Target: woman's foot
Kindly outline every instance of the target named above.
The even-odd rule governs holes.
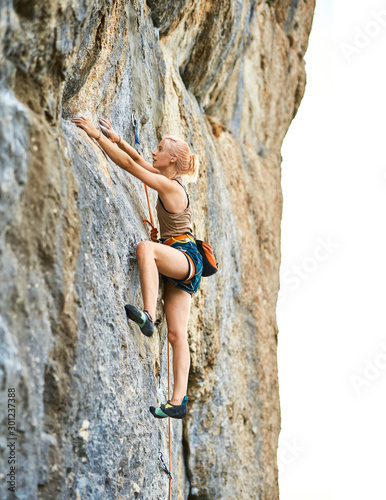
[[[190,399],[185,395],[181,404],[182,405],[172,405],[169,400],[166,404],[161,404],[160,408],[156,408],[152,406],[150,407],[150,411],[155,418],[165,418],[169,417],[173,418],[180,419],[184,418],[187,414],[187,405]]]
[[[126,314],[128,318],[138,324],[142,333],[147,337],[151,337],[154,332],[154,323],[148,311],[142,311],[132,305],[128,304],[123,307],[125,307]]]

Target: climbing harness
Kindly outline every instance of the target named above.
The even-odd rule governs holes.
[[[162,452],[159,450],[159,456],[163,469],[168,473],[169,477],[169,500],[171,500],[171,486],[172,476],[171,472],[172,468],[171,455],[171,420],[169,417],[168,422],[168,431],[169,453],[169,470],[164,461]],[[137,120],[135,118],[134,113],[132,113],[132,123],[134,128],[135,140],[135,148],[140,155],[143,156],[140,150],[140,145]],[[153,229],[155,228],[154,221],[151,209],[148,192],[147,186],[144,182],[144,185],[147,201],[149,211],[149,215],[150,221],[146,219],[142,219],[144,223],[148,223]],[[168,368],[168,400],[170,400],[170,344],[167,339],[167,346]]]

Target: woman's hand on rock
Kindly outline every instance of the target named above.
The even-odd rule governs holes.
[[[76,124],[76,126],[80,127],[81,128],[91,137],[96,139],[100,137],[101,132],[97,130],[97,129],[93,124],[89,118],[82,116],[72,117],[72,122]]]
[[[102,130],[105,134],[110,140],[111,142],[116,143],[120,142],[121,137],[116,133],[112,127],[111,123],[106,120],[102,118],[102,119],[99,120],[100,124]]]

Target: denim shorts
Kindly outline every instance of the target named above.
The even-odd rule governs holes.
[[[203,264],[202,257],[197,248],[196,244],[192,242],[180,242],[178,241],[169,246],[173,248],[183,252],[188,256],[187,259],[189,262],[189,256],[193,263],[195,268],[193,277],[187,282],[184,280],[179,280],[161,275],[164,281],[166,281],[170,283],[176,287],[185,291],[192,295],[197,292],[201,281],[201,277],[203,269]]]

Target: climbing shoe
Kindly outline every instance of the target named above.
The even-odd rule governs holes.
[[[138,324],[142,333],[147,337],[151,337],[154,332],[154,324],[148,311],[141,311],[134,306],[129,304],[128,303],[125,307],[126,314],[128,318]]]
[[[172,405],[168,400],[166,404],[161,404],[160,408],[156,408],[152,406],[149,408],[151,412],[155,418],[165,418],[169,417],[173,418],[180,419],[184,418],[187,414],[187,404],[189,403],[189,399],[186,395],[182,401],[181,405]]]

